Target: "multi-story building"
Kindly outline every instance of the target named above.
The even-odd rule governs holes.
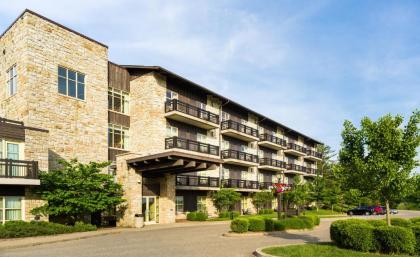
[[[30,188],[39,184],[37,169],[48,170],[55,168],[58,159],[77,159],[82,162],[111,160],[113,164],[110,169],[123,186],[127,202],[117,224],[124,226],[135,226],[135,214],[143,214],[146,223],[170,223],[185,216],[186,212],[200,210],[216,215],[216,210],[211,200],[211,192],[225,188],[232,188],[241,193],[242,199],[236,206],[237,210],[251,212],[255,211],[251,199],[251,193],[269,189],[273,183],[293,183],[293,177],[299,175],[307,181],[317,175],[317,162],[321,157],[315,148],[320,142],[243,106],[163,68],[154,66],[117,65],[108,60],[108,47],[96,41],[26,9],[22,14],[0,37],[0,85],[0,117],[6,118],[0,121],[0,214],[4,220],[15,219],[17,214],[6,216],[10,205],[20,209],[20,218],[28,220],[34,218],[29,214],[30,209],[42,203],[32,195]]]

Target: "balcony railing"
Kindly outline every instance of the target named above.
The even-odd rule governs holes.
[[[275,136],[265,133],[259,135],[260,139],[260,141],[266,141],[285,147],[287,147],[287,141],[284,139],[279,138]]]
[[[176,111],[178,111],[192,116],[207,121],[217,124],[219,124],[219,115],[210,112],[197,107],[180,101],[176,99],[174,99],[166,101],[165,106],[165,112]]]
[[[314,168],[306,167],[305,168],[305,172],[309,174],[314,174],[314,175],[318,174],[318,170]]]
[[[306,153],[308,156],[312,156],[316,158],[322,159],[322,154],[319,152],[313,150],[307,149]]]
[[[258,137],[258,130],[254,128],[250,127],[234,121],[232,120],[226,120],[228,121],[223,121],[221,124],[221,129],[223,130],[230,129],[246,134],[254,137]]]
[[[288,143],[287,149],[289,150],[293,150],[306,154],[306,148],[305,148],[302,146],[298,145],[294,143]]]
[[[188,175],[177,175],[176,178],[176,185],[179,186],[208,187],[219,187],[219,178],[217,177],[196,176]]]
[[[165,138],[165,149],[170,149],[177,148],[186,150],[218,156],[219,154],[219,147],[205,143],[177,137],[173,137],[169,138]]]
[[[230,150],[223,150],[221,153],[223,159],[233,159],[250,162],[258,163],[258,156],[256,155],[251,154],[234,150],[228,149]]]
[[[265,190],[270,189],[271,186],[272,188],[273,183],[271,182],[259,182],[260,188],[260,189]]]
[[[0,177],[3,178],[19,178],[34,179],[38,179],[38,172],[39,174],[38,166],[38,162],[34,161],[13,160],[9,159],[0,159]]]
[[[303,166],[290,163],[288,164],[287,165],[287,170],[290,170],[302,172],[306,172],[306,167]]]
[[[260,161],[260,165],[263,166],[270,166],[280,168],[284,168],[284,170],[287,166],[287,164],[283,161],[281,161],[269,158],[261,158]]]
[[[237,179],[223,179],[222,182],[222,186],[228,188],[232,188],[251,189],[259,189],[259,183],[258,181],[254,181]]]

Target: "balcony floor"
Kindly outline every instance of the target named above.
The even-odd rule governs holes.
[[[172,111],[165,113],[165,117],[174,120],[198,127],[209,130],[210,129],[218,128],[219,124],[214,123],[189,115],[179,111]]]
[[[40,180],[38,179],[17,178],[0,178],[0,185],[21,185],[36,186],[40,185]]]
[[[255,136],[250,135],[237,131],[233,129],[224,129],[226,130],[222,130],[221,133],[222,135],[231,137],[235,138],[248,142],[258,141],[260,139],[257,137],[253,137]]]
[[[275,150],[279,150],[286,149],[286,147],[284,146],[279,145],[269,141],[261,141],[257,143],[259,144],[257,145],[261,146]]]

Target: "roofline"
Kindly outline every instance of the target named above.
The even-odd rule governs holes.
[[[155,66],[133,65],[118,65],[120,66],[127,69],[141,69],[152,70],[157,71],[161,73],[166,73],[193,85],[205,91],[233,104],[236,105],[241,108],[245,109],[247,111],[255,114],[284,128],[289,132],[293,132],[308,139],[313,141],[318,144],[324,144],[318,140],[315,139],[295,130],[285,125],[257,112],[250,109],[234,101],[212,91],[200,85],[181,76],[164,68],[160,66]]]
[[[20,18],[22,18],[25,13],[29,13],[34,15],[44,20],[62,28],[66,30],[84,38],[88,40],[98,44],[106,48],[108,48],[108,46],[89,37],[76,31],[69,28],[61,24],[49,19],[48,18],[37,13],[31,10],[27,9],[25,9],[10,25],[10,26],[6,28],[6,29],[0,36],[1,39],[13,26]]]

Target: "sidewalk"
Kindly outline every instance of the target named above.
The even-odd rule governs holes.
[[[0,239],[0,250],[12,248],[17,248],[38,245],[51,243],[68,241],[94,237],[112,234],[116,234],[124,232],[139,231],[139,229],[127,228],[107,228],[103,229],[100,229],[96,231],[83,232],[79,232],[66,234],[53,235],[22,238]]]

